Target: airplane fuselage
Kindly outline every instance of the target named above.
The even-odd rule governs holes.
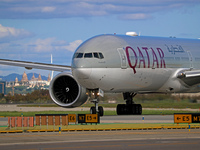
[[[116,35],[101,35],[92,38],[83,43],[77,49],[72,60],[72,73],[80,85],[88,89],[97,89],[99,88],[106,92],[126,92],[147,93],[162,92],[160,93],[177,92],[191,92],[191,88],[181,82],[177,77],[178,73],[186,70],[199,69],[200,67],[200,56],[199,52],[200,44],[200,40],[194,40],[170,38],[164,38],[146,37],[138,36]],[[192,89],[197,90],[196,87]]]
[[[68,108],[78,107],[85,103],[92,93],[95,97],[92,101],[95,105],[90,110],[92,114],[100,113],[98,114],[102,117],[104,112],[102,106],[98,106],[99,96],[102,91],[113,93],[123,93],[123,98],[126,102],[126,104],[117,104],[117,115],[135,114],[140,115],[142,114],[142,108],[141,104],[135,104],[133,97],[138,93],[175,93],[196,92],[200,91],[200,40],[188,39],[149,37],[122,35],[99,35],[101,36],[96,36],[86,41],[79,46],[75,52],[73,57],[71,66],[58,65],[30,62],[14,60],[0,59],[0,64],[24,67],[28,69],[36,68],[49,70],[60,71],[61,73],[55,76],[52,80],[49,88],[49,92],[52,99],[57,105]]]

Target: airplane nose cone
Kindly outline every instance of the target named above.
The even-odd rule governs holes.
[[[89,60],[82,58],[83,59],[78,59],[74,58],[72,62],[72,72],[73,76],[77,79],[89,79],[92,71],[92,60],[89,59]]]

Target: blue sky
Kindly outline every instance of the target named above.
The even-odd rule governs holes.
[[[174,36],[178,38],[200,38],[200,0],[33,0],[0,0],[0,58],[50,63],[50,54],[53,54],[53,60],[55,64],[70,65],[73,53],[78,46],[84,41],[93,36],[100,34],[124,34],[129,31],[134,31],[144,36],[160,36],[165,37]],[[40,73],[44,75],[48,75],[49,71],[35,70],[28,71],[23,68],[16,67],[0,66],[0,75],[6,75],[12,73],[34,72]]]

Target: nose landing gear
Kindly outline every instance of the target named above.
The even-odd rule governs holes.
[[[96,105],[94,107],[93,105],[90,109],[90,113],[92,114],[96,114],[97,113],[100,115],[98,116],[103,116],[104,115],[104,111],[102,106],[98,106],[99,98],[99,94],[98,90],[94,90],[93,95],[94,95],[94,99],[90,102],[92,102]]]

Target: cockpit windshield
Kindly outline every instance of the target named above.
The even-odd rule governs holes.
[[[93,54],[91,53],[85,53],[84,56],[84,58],[93,58]]]
[[[101,59],[105,58],[104,57],[102,53],[99,53],[99,58]]]
[[[83,57],[83,53],[75,53],[74,58],[82,58]]]
[[[74,58],[91,58],[103,59],[104,57],[102,53],[100,52],[92,52],[94,53],[90,52],[92,53],[75,53]],[[84,56],[85,57],[83,57],[83,56]]]

